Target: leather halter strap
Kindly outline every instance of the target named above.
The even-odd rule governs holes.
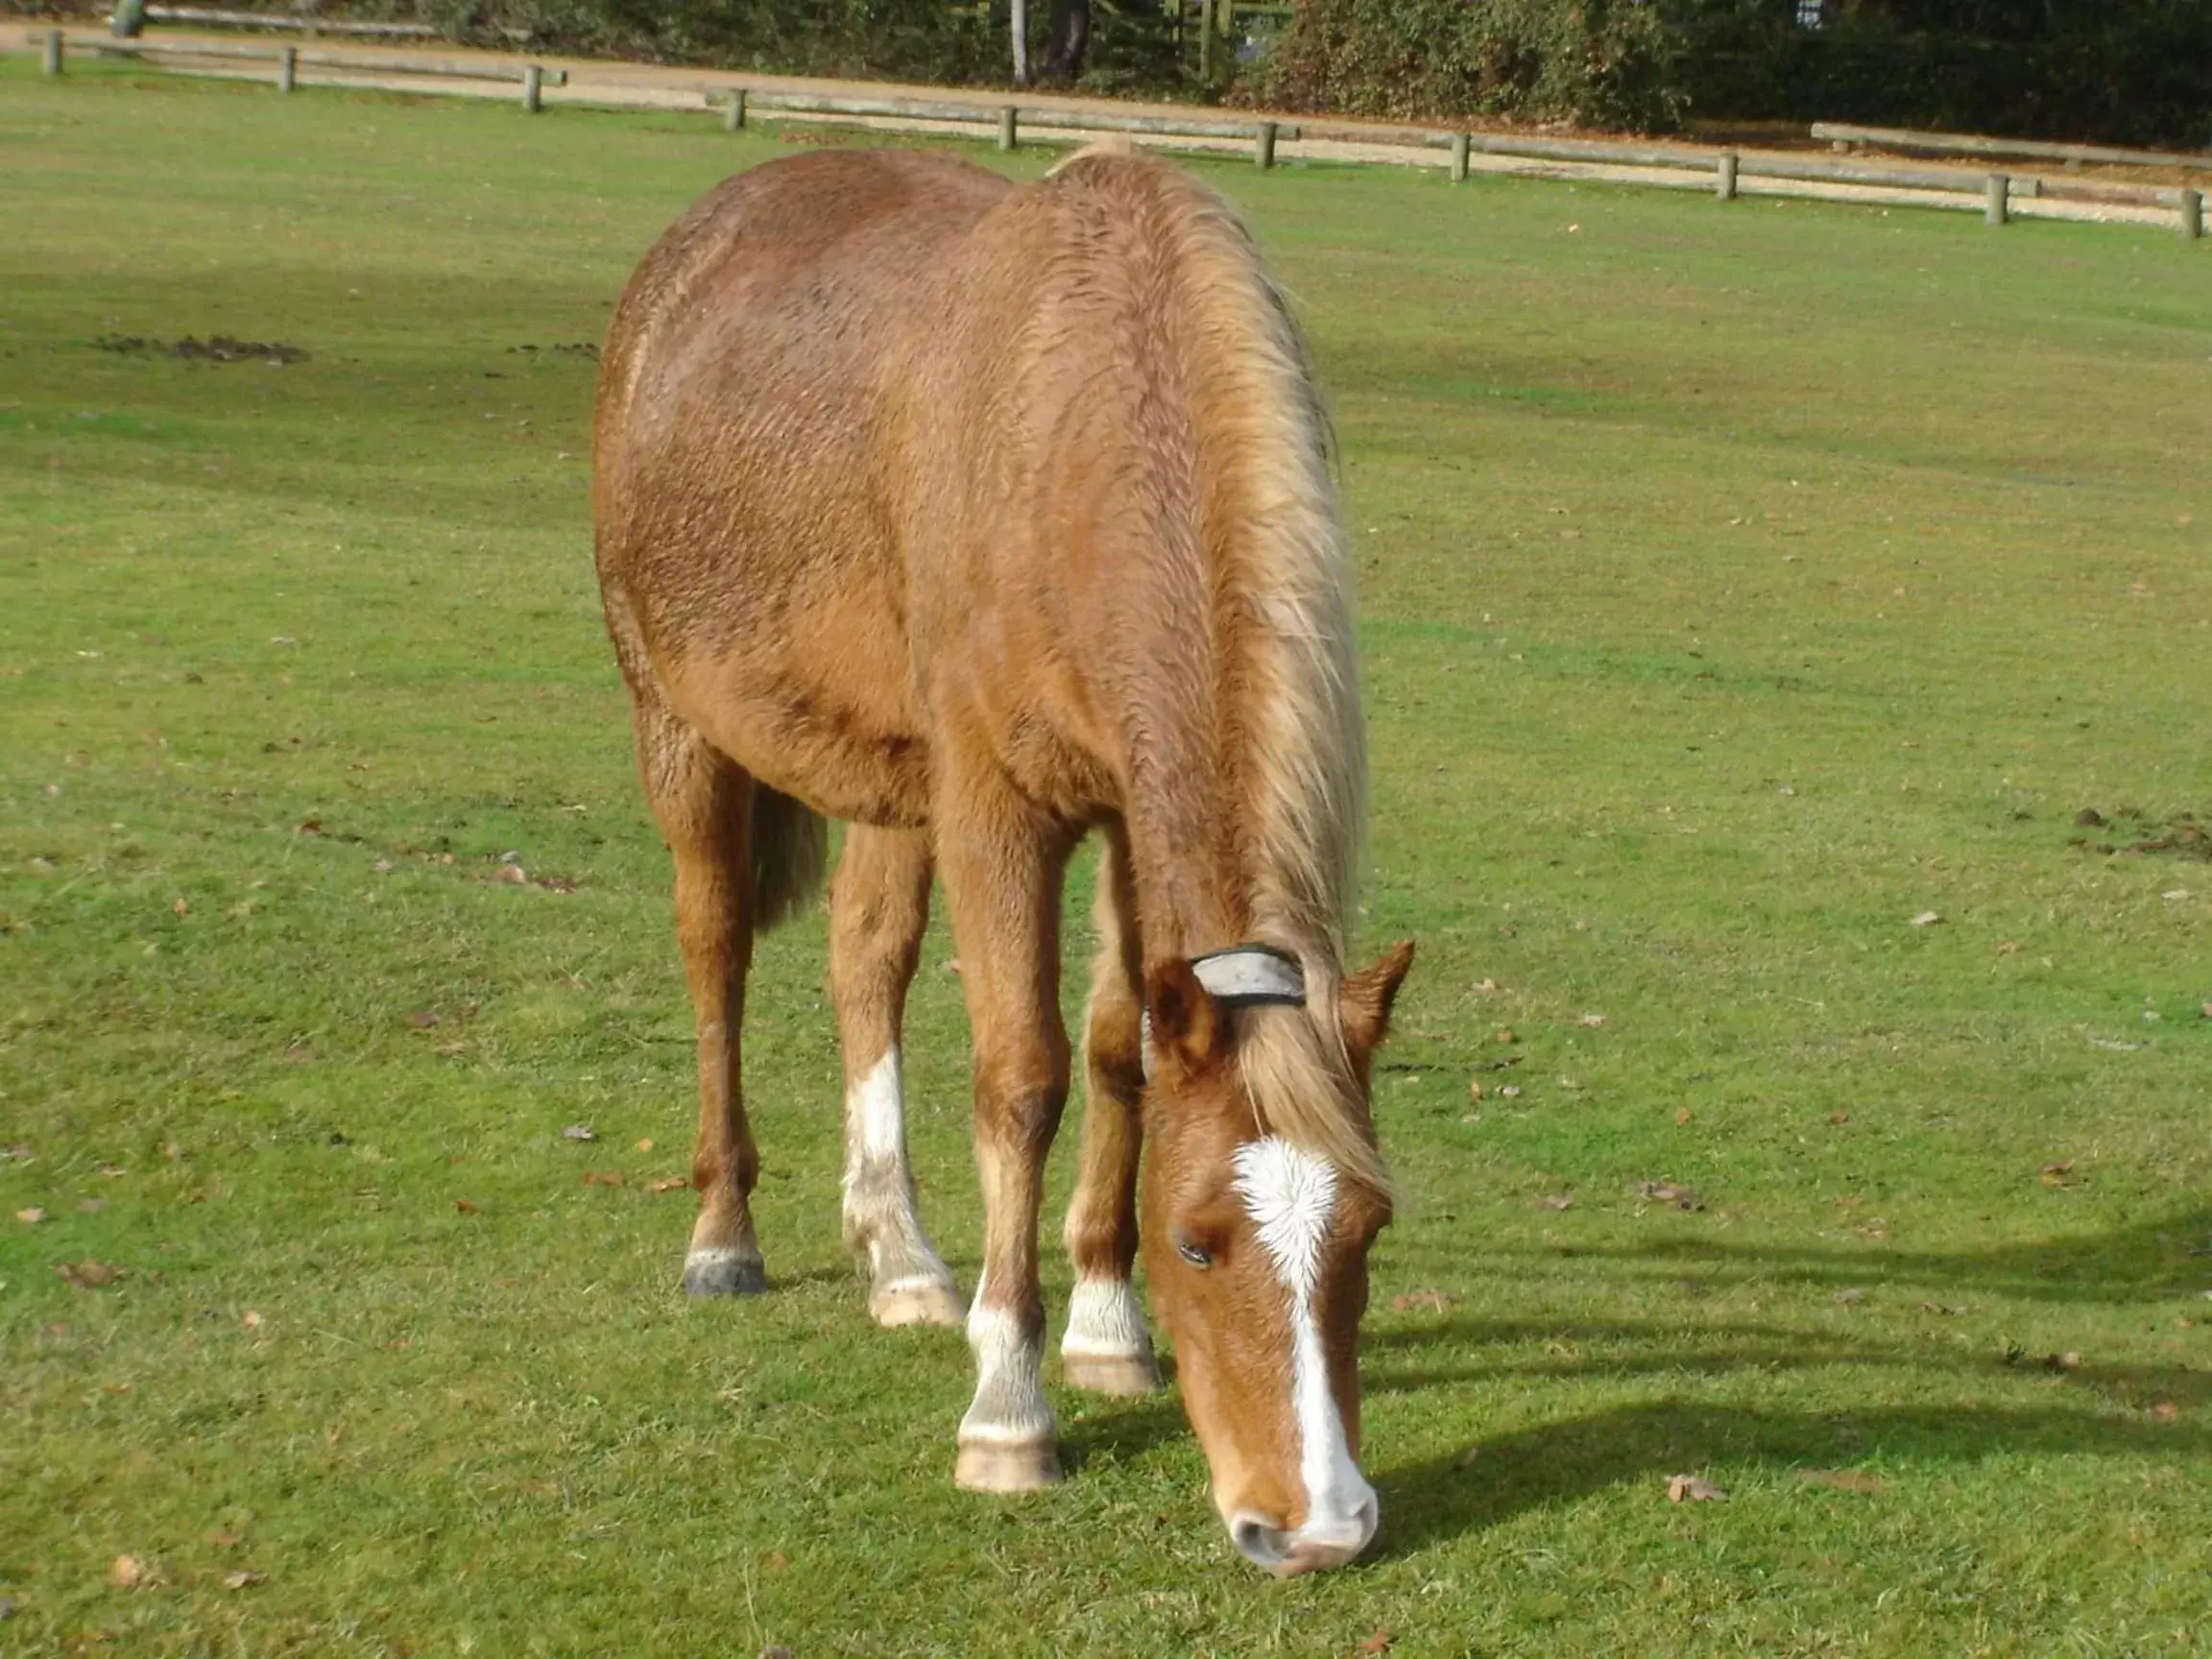
[[[1229,1007],[1271,1005],[1303,1006],[1308,999],[1302,965],[1295,956],[1268,945],[1246,943],[1193,957],[1190,966],[1202,988],[1217,1002]],[[1148,1082],[1152,1071],[1151,1022],[1147,1011],[1140,1020],[1143,1075]]]

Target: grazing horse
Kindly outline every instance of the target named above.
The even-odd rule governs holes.
[[[1363,806],[1364,762],[1345,570],[1322,420],[1298,334],[1231,209],[1188,176],[1130,152],[1088,151],[1030,185],[926,154],[820,153],[756,168],[713,189],[653,249],[625,293],[605,349],[594,432],[596,549],[607,619],[634,708],[642,779],[674,860],[677,931],[697,1020],[701,1114],[693,1178],[702,1199],[683,1276],[691,1294],[757,1293],[766,1284],[748,1204],[757,1166],[738,1083],[742,998],[753,935],[804,904],[826,864],[825,814],[852,822],[830,899],[831,978],[846,1081],[845,1225],[880,1324],[959,1321],[964,1303],[918,1218],[902,1124],[899,1029],[935,876],[949,903],[973,1036],[974,1137],[986,1212],[980,1280],[965,1318],[979,1381],[957,1435],[956,1481],[990,1492],[1032,1489],[1059,1479],[1055,1424],[1044,1391],[1038,1224],[1044,1166],[1070,1081],[1059,998],[1060,889],[1070,853],[1090,830],[1102,831],[1081,1169],[1066,1230],[1076,1279],[1061,1357],[1070,1384],[1122,1394],[1160,1382],[1131,1272],[1139,1243],[1224,1522],[1248,1558],[1286,1575],[1350,1560],[1374,1534],[1378,1503],[1359,1470],[1356,1349],[1371,1243],[1391,1210],[1369,1111],[1369,1063],[1412,954],[1409,943],[1357,975],[1339,965]]]

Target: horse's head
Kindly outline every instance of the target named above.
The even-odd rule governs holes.
[[[1378,1499],[1360,1473],[1357,1332],[1368,1299],[1367,1252],[1391,1214],[1368,1110],[1370,1057],[1386,1031],[1391,1004],[1413,955],[1410,941],[1336,988],[1333,1006],[1236,1010],[1237,997],[1210,992],[1191,964],[1174,960],[1151,972],[1146,987],[1151,1075],[1145,1094],[1142,1239],[1158,1319],[1174,1340],[1186,1408],[1210,1463],[1214,1502],[1239,1550],[1258,1565],[1285,1575],[1340,1564],[1359,1554],[1377,1529]],[[1305,1095],[1310,1112],[1268,1107],[1286,1089]],[[1300,1022],[1265,1030],[1259,1022]]]

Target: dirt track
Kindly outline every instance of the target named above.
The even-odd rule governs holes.
[[[993,123],[1014,94],[892,83],[820,80],[681,66],[479,51],[447,45],[421,46],[163,28],[142,43],[180,53],[197,44],[297,44],[319,59],[481,64],[510,75],[527,61],[566,72],[566,84],[542,89],[543,104],[629,108],[704,109],[733,88],[872,99],[910,98],[975,107],[979,122]],[[1446,169],[1447,151],[1407,142],[1407,129],[1335,117],[1323,119],[1023,91],[1024,140],[1066,145],[1093,136],[1034,116],[1044,110],[1191,118],[1217,114],[1300,126],[1312,135],[1278,143],[1279,165],[1306,159]],[[1945,187],[1962,167],[1884,157],[1883,168],[1930,177],[1927,190],[1760,177],[1756,161],[1788,154],[1744,146],[1740,194],[1982,211],[1983,198]],[[1667,148],[1688,157],[1684,170],[1473,155],[1469,170],[1484,174],[1605,181],[1709,192],[1719,148],[1671,141]],[[352,73],[325,60],[300,67],[302,84],[351,85],[420,93],[516,99],[515,82],[445,78],[431,82],[370,70]],[[2014,217],[2167,227],[2176,223],[2171,207],[2016,195],[2009,208]],[[754,119],[891,132],[948,132],[946,123],[888,117],[823,116],[759,109]],[[175,63],[192,73],[240,79],[272,80],[275,67],[203,57]],[[1140,140],[1150,147],[1219,153],[1248,150],[1246,140],[1148,136]],[[116,44],[104,33],[77,29],[67,35],[71,54]],[[43,31],[33,29],[3,44],[27,51]],[[2017,180],[2038,177],[2023,164],[2008,169]],[[2045,175],[2056,184],[2067,177],[2055,171]]]

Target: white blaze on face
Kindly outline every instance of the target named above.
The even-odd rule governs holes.
[[[1233,1159],[1234,1188],[1289,1297],[1292,1344],[1293,1409],[1300,1440],[1300,1464],[1309,1505],[1301,1534],[1336,1534],[1355,1527],[1363,1508],[1371,1518],[1374,1495],[1352,1457],[1330,1381],[1328,1363],[1312,1304],[1334,1208],[1337,1177],[1333,1164],[1273,1136],[1239,1145]]]

